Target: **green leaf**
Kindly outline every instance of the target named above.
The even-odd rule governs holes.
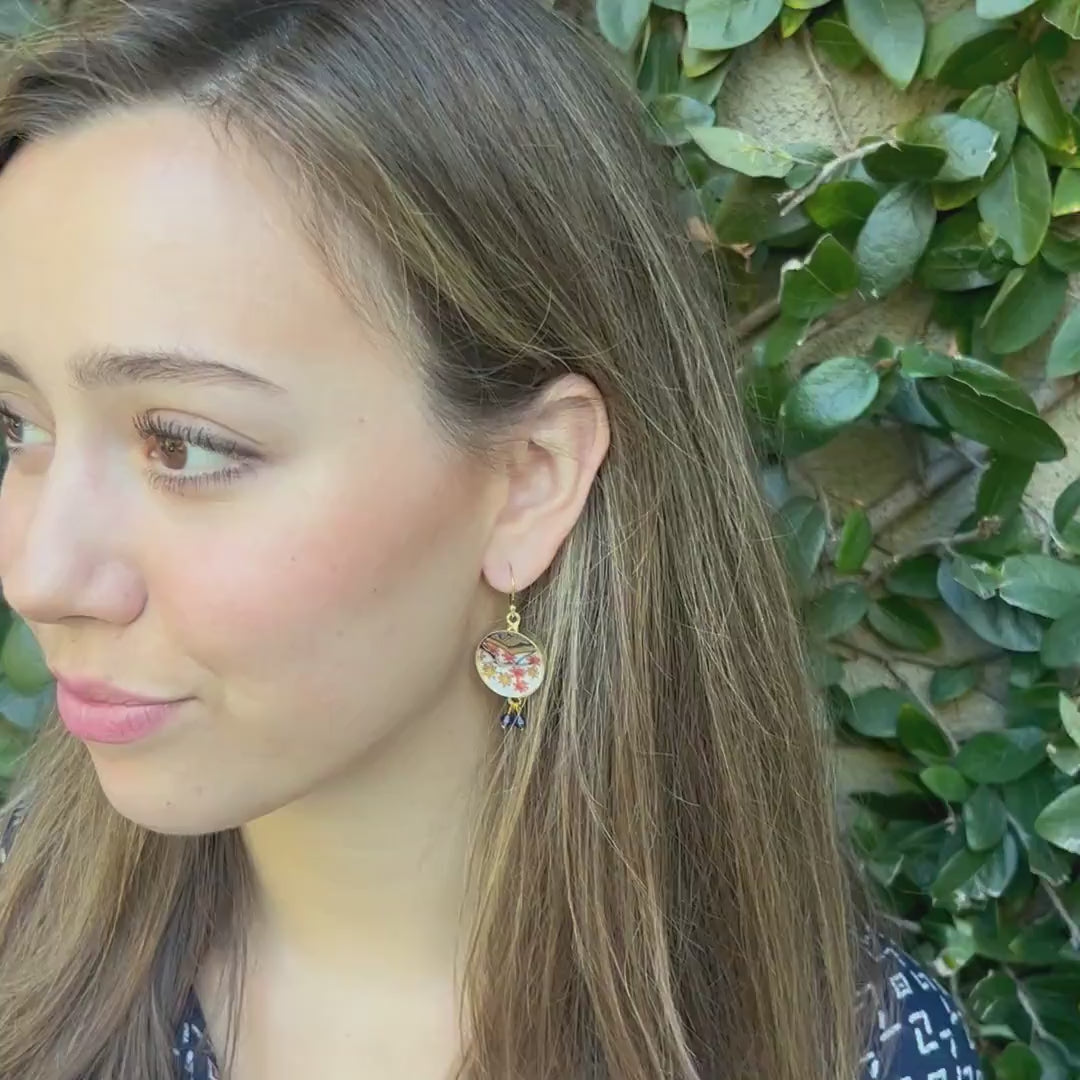
[[[1076,137],[1067,111],[1064,106],[1045,62],[1036,56],[1025,62],[1020,74],[1017,91],[1020,112],[1024,125],[1045,145],[1071,154],[1077,151]]]
[[[1070,743],[1060,745],[1052,742],[1047,745],[1047,754],[1052,763],[1064,774],[1071,777],[1077,776],[1080,772],[1080,749]]]
[[[994,1058],[993,1065],[995,1080],[1040,1080],[1043,1076],[1043,1067],[1031,1048],[1018,1042],[1012,1042]]]
[[[700,49],[729,49],[749,43],[759,36],[780,14],[783,0],[686,0],[687,41],[692,47]]]
[[[861,569],[872,547],[873,537],[871,522],[865,510],[857,505],[849,511],[844,520],[834,558],[834,567],[841,573],[856,573]]]
[[[1015,96],[1006,85],[978,87],[957,109],[957,115],[978,121],[993,129],[998,135],[989,167],[980,178],[950,184],[935,182],[933,192],[935,206],[940,210],[954,209],[974,199],[1000,172],[1012,151],[1019,125],[1019,112]]]
[[[1056,620],[1047,628],[1040,653],[1041,660],[1048,667],[1060,668],[1080,664],[1080,605],[1070,610]]]
[[[912,180],[929,180],[937,177],[945,165],[949,156],[947,150],[939,146],[918,144],[914,142],[894,141],[880,147],[862,159],[865,170],[872,178],[888,183]]]
[[[1074,39],[1080,39],[1080,4],[1075,0],[1051,0],[1043,10],[1042,16],[1047,22],[1060,29],[1070,37]]]
[[[1051,210],[1052,216],[1057,217],[1077,213],[1080,209],[1080,169],[1074,169],[1066,168],[1061,171],[1054,189]]]
[[[919,708],[906,703],[899,709],[897,731],[900,742],[912,755],[925,764],[931,765],[940,763],[951,756],[951,748],[947,737],[934,720]]]
[[[1001,454],[993,454],[988,469],[981,475],[976,497],[976,512],[980,517],[991,516],[1007,517],[1018,510],[1023,496],[1034,470],[1034,462]]]
[[[824,514],[817,501],[807,496],[796,496],[783,505],[777,512],[779,524],[779,538],[798,589],[805,589],[809,584],[825,546],[827,529]]]
[[[1029,772],[1017,781],[1007,784],[1001,791],[1010,817],[1027,851],[1030,870],[1051,885],[1060,886],[1070,879],[1071,874],[1068,862],[1062,854],[1034,831],[1034,824],[1039,814],[1061,791],[1059,773],[1049,762]]]
[[[43,6],[30,0],[6,0],[0,7],[0,38],[18,38],[34,29],[39,29],[48,24],[48,16]]]
[[[961,803],[967,798],[971,791],[971,787],[961,774],[951,766],[945,765],[932,765],[923,769],[919,774],[919,778],[930,791],[946,802]]]
[[[839,301],[853,292],[858,284],[858,270],[850,253],[831,234],[824,234],[804,260],[790,260],[781,267],[780,306],[783,314],[792,318],[810,320],[823,315]]]
[[[978,597],[958,582],[953,571],[954,560],[941,560],[938,568],[937,583],[940,594],[947,606],[981,639],[1002,648],[1016,652],[1039,652],[1043,635],[1043,625],[1035,616],[1015,608],[996,597],[986,599]]]
[[[1045,760],[1046,733],[1037,727],[1020,727],[997,731],[984,731],[976,733],[961,747],[955,759],[955,766],[969,779],[981,784],[1001,784],[1016,780]]]
[[[786,144],[781,148],[795,159],[796,164],[784,179],[789,188],[796,189],[804,187],[819,175],[822,166],[834,160],[836,154],[827,147],[813,143],[798,142]]]
[[[1072,237],[1058,225],[1052,224],[1040,251],[1041,256],[1051,265],[1065,273],[1074,273],[1080,271],[1080,238]]]
[[[860,358],[838,357],[824,361],[803,374],[788,395],[782,410],[785,423],[793,428],[812,433],[829,433],[857,419],[873,401],[879,386],[879,375],[872,366]]]
[[[908,558],[900,562],[896,568],[885,577],[884,584],[887,590],[894,594],[920,599],[940,599],[937,585],[938,559],[934,554],[924,554]]]
[[[959,905],[964,902],[969,894],[971,880],[987,861],[990,856],[986,853],[977,853],[964,848],[958,851],[947,860],[930,888],[930,896],[939,903]]]
[[[850,712],[846,719],[848,724],[858,733],[870,738],[897,739],[899,714],[902,706],[916,704],[909,695],[888,687],[876,687],[852,698]]]
[[[684,38],[680,54],[682,69],[681,75],[684,82],[694,83],[699,81],[706,75],[714,71],[731,56],[730,50],[706,50],[696,49],[688,45]]]
[[[992,284],[1004,278],[1012,263],[997,256],[981,234],[978,212],[972,207],[937,220],[926,249],[916,269],[916,279],[926,288],[938,290],[965,291]]]
[[[869,605],[869,598],[864,587],[857,582],[844,582],[825,591],[809,605],[806,618],[807,627],[811,634],[824,640],[846,633],[859,623],[865,615]]]
[[[1054,336],[1048,355],[1046,369],[1047,376],[1053,378],[1068,376],[1080,371],[1080,307],[1073,307]]]
[[[763,145],[760,141],[737,129],[719,126],[704,126],[688,128],[689,136],[711,160],[748,176],[783,178],[796,164],[794,157],[780,149]]]
[[[779,25],[782,38],[787,39],[794,35],[808,19],[812,12],[810,8],[803,9],[791,7],[785,2],[779,17]]]
[[[1015,260],[1023,266],[1034,259],[1046,235],[1050,220],[1051,190],[1046,160],[1039,146],[1030,135],[1020,134],[1012,152],[1001,172],[978,196],[978,207],[983,219],[1010,246]]]
[[[1048,805],[1039,815],[1034,826],[1036,833],[1044,839],[1058,847],[1076,854],[1080,854],[1080,785],[1065,792]]]
[[[928,243],[936,218],[936,214],[929,193],[925,188],[912,183],[897,185],[886,193],[871,213],[858,238],[855,254],[861,277],[860,291],[872,298],[880,298],[891,292],[910,277]]]
[[[899,355],[901,370],[908,378],[913,379],[951,375],[955,369],[955,364],[951,357],[933,351],[917,343],[903,348]]]
[[[839,180],[824,184],[808,197],[804,205],[809,218],[826,231],[858,227],[864,223],[879,200],[880,194],[870,185],[855,180]]]
[[[1063,692],[1059,694],[1059,712],[1065,732],[1077,747],[1080,747],[1080,709],[1068,695]]]
[[[908,86],[917,72],[926,36],[926,25],[921,6],[914,0],[844,0],[844,8],[850,28],[855,38],[878,67],[895,85],[902,89]]]
[[[976,0],[975,9],[979,16],[988,19],[992,19],[1006,17],[1020,12],[1031,6],[1037,0]]]
[[[849,26],[842,18],[827,16],[816,21],[811,28],[811,34],[814,44],[828,59],[834,65],[844,70],[853,70],[860,66],[867,58],[866,52],[854,37]]]
[[[1019,70],[1032,51],[1032,45],[1010,25],[981,33],[962,43],[942,62],[937,78],[941,84],[959,89],[971,89],[988,84],[997,84],[1005,81]]]
[[[994,353],[1005,354],[1019,351],[1039,338],[1054,324],[1064,304],[1068,280],[1067,276],[1047,265],[1044,260],[1037,258],[1026,266],[1014,269],[1006,276],[983,320],[987,342]]]
[[[953,357],[953,369],[950,374],[952,379],[959,381],[980,393],[997,399],[1016,408],[1034,414],[1038,413],[1035,402],[1019,382],[1002,370],[990,364],[965,356]]]
[[[872,629],[885,640],[905,650],[916,652],[925,652],[935,648],[941,644],[940,634],[931,617],[904,596],[886,596],[874,602],[867,611],[867,620]]]
[[[1056,530],[1060,533],[1064,533],[1080,507],[1080,478],[1074,480],[1063,489],[1056,498],[1052,514],[1053,522]]]
[[[965,804],[962,811],[967,845],[971,850],[980,851],[989,850],[997,846],[1005,832],[1007,825],[1007,813],[1003,802],[992,788],[980,784]]]
[[[658,127],[649,131],[651,140],[661,145],[672,146],[682,145],[690,141],[689,128],[711,124],[716,117],[712,108],[690,97],[679,94],[664,94],[654,98],[649,107],[649,111]]]
[[[1080,601],[1080,566],[1067,564],[1052,556],[1040,554],[1023,554],[1006,557],[1001,566],[1002,580],[999,590],[1000,597],[1018,608],[1054,619],[1061,617]]]
[[[931,703],[937,705],[957,700],[974,688],[978,680],[978,670],[973,664],[966,664],[961,666],[936,668],[928,689]]]
[[[1000,897],[1005,891],[1019,868],[1019,848],[1011,833],[1005,832],[1000,843],[990,850],[990,857],[975,875],[975,887],[988,897]]]
[[[1066,456],[1066,447],[1052,427],[1035,415],[988,395],[981,394],[965,383],[952,378],[937,380],[920,380],[918,384],[920,396],[927,407],[955,432],[1000,452],[1033,461],[1056,461]]]
[[[936,178],[941,181],[953,182],[982,177],[986,172],[993,158],[998,136],[996,130],[984,123],[955,113],[944,113],[917,118],[899,125],[896,130],[898,137],[905,142],[938,147],[946,151],[947,158]]]
[[[606,39],[621,52],[630,52],[639,38],[650,8],[650,0],[595,0],[596,15],[599,28]]]
[[[0,668],[14,689],[24,695],[35,694],[51,684],[53,680],[37,642],[25,621],[16,617],[11,623],[0,649]]]

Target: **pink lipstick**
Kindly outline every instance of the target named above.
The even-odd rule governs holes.
[[[167,699],[147,697],[94,680],[58,677],[56,688],[57,706],[62,722],[73,735],[84,740],[107,743],[126,743],[135,741],[160,728],[175,716],[180,706],[191,698]]]

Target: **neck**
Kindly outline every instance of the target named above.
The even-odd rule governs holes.
[[[252,939],[259,950],[288,959],[289,965],[333,979],[392,979],[396,982],[441,978],[457,968],[464,931],[465,865],[473,824],[479,772],[496,732],[498,703],[474,676],[453,687],[419,717],[401,724],[365,751],[361,760],[312,792],[245,825],[242,831],[256,877],[256,911]]]

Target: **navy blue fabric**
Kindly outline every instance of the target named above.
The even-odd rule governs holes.
[[[884,987],[863,986],[855,1006],[861,1010],[870,1009],[875,1017],[871,1044],[862,1060],[860,1080],[985,1080],[975,1048],[954,999],[924,968],[891,941],[876,941],[868,936],[863,938],[866,949],[873,950],[885,977]],[[173,1051],[177,1080],[219,1080],[219,1074],[202,1009],[193,988],[188,995],[183,1016],[177,1028]],[[0,865],[5,861],[10,841],[23,812],[20,805],[9,818],[0,834]]]
[[[864,987],[857,1006],[872,1009],[875,1019],[871,1045],[861,1062],[860,1080],[984,1080],[977,1053],[954,999],[921,965],[891,942],[880,942],[876,952],[886,978],[884,988]],[[175,1052],[180,1080],[218,1080],[217,1066],[208,1039],[205,1019],[194,991],[189,995],[187,1013],[180,1026]],[[871,949],[873,939],[866,937],[863,943]],[[883,993],[892,999],[890,1004],[882,1000]]]

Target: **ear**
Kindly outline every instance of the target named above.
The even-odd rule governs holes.
[[[483,573],[492,587],[508,594],[513,583],[519,591],[537,580],[549,566],[577,520],[611,441],[606,403],[594,383],[580,375],[566,375],[554,381],[541,395],[535,406],[514,433],[510,453],[505,458],[506,500],[497,516],[483,563]]]

